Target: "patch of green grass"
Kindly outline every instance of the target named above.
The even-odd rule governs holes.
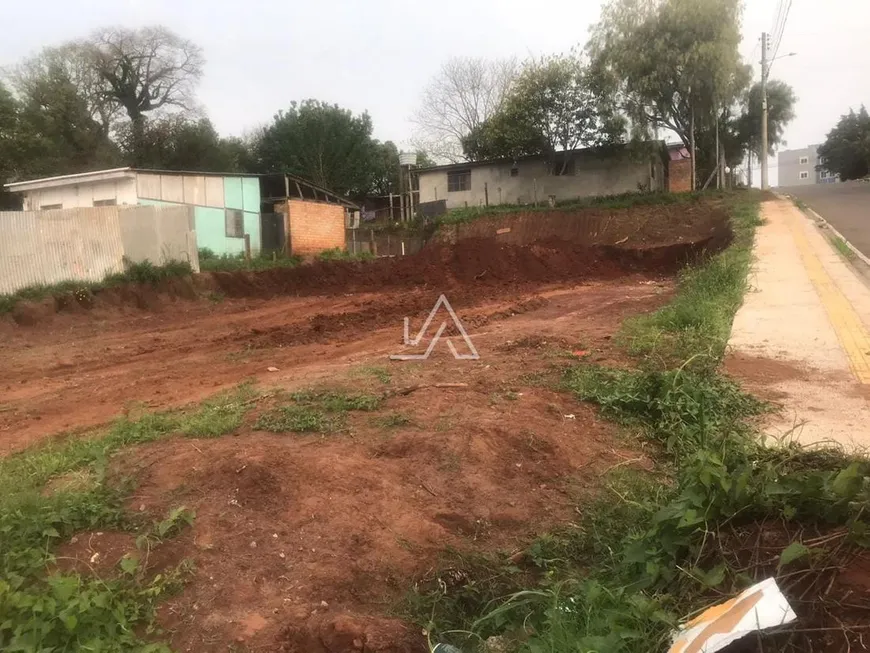
[[[250,404],[257,394],[253,387],[250,383],[243,383],[233,391],[221,394],[202,403],[195,412],[183,417],[180,424],[180,431],[186,435],[197,437],[217,437],[228,434],[236,430],[241,424],[245,415],[248,411]]]
[[[255,427],[262,430],[278,433],[288,432],[305,433],[311,432],[316,433],[337,432],[343,429],[345,425],[344,414],[328,415],[325,411],[307,406],[290,405],[278,408],[262,415],[256,423]]]
[[[350,411],[374,411],[382,404],[382,398],[376,395],[329,390],[297,392],[290,395],[291,404],[276,408],[261,415],[256,424],[256,428],[273,432],[324,433],[342,431],[346,424],[346,413]]]
[[[400,412],[391,412],[384,415],[380,415],[372,418],[372,423],[376,426],[385,429],[397,428],[409,425],[413,423],[412,418]]]
[[[806,203],[799,199],[793,197],[792,200],[796,207],[800,209],[802,211],[806,213],[809,207],[806,204]]]
[[[692,203],[705,199],[720,197],[722,193],[715,191],[693,193],[641,192],[629,192],[620,194],[573,199],[558,202],[555,207],[550,207],[545,200],[538,203],[537,207],[532,205],[504,204],[489,206],[479,206],[454,209],[437,219],[438,225],[448,225],[468,222],[481,218],[520,211],[544,212],[558,210],[591,208],[608,209],[623,209],[635,206],[668,205]]]
[[[302,258],[294,255],[275,254],[264,252],[247,260],[243,253],[218,255],[208,248],[199,249],[200,271],[208,272],[254,271],[281,268],[290,268],[295,267],[302,263]]]
[[[99,579],[51,570],[55,546],[78,532],[88,530],[129,530],[138,533],[137,548],[153,547],[193,522],[193,513],[184,507],[174,508],[165,518],[150,526],[142,525],[140,516],[128,514],[123,507],[131,486],[107,483],[105,474],[110,456],[121,449],[157,440],[177,433],[197,437],[215,437],[237,428],[255,391],[245,384],[238,389],[212,398],[195,409],[143,414],[137,418],[125,417],[92,436],[52,440],[0,460],[0,615],[0,649],[27,651],[78,650],[168,652],[169,648],[152,642],[159,637],[154,620],[157,604],[180,587],[188,571],[186,564],[154,575],[139,567],[136,557],[122,559],[117,577]]]
[[[137,516],[128,515],[123,508],[129,488],[108,484],[104,478],[109,454],[123,447],[153,441],[177,431],[185,418],[166,413],[119,420],[107,430],[92,437],[55,441],[0,459],[0,615],[0,646],[1,650],[40,651],[80,650],[169,652],[168,648],[152,641],[159,636],[154,620],[157,604],[179,589],[187,572],[184,564],[156,575],[147,574],[132,557],[121,560],[118,577],[100,579],[52,570],[54,546],[78,532],[86,530],[129,530],[142,532],[136,543],[142,547],[173,536],[194,518],[191,512],[182,507],[172,511],[164,520],[144,529]],[[75,474],[88,477],[88,483],[58,483],[49,493],[42,490],[51,479]]]
[[[335,248],[322,251],[315,256],[316,260],[325,262],[328,261],[368,261],[376,259],[375,255],[370,252],[361,252],[354,254],[342,248]]]
[[[131,283],[155,285],[167,279],[192,275],[192,269],[187,261],[170,261],[163,265],[156,265],[148,261],[135,263],[125,260],[125,271],[121,273],[113,273],[106,275],[102,281],[69,280],[52,284],[36,284],[22,288],[13,293],[0,295],[0,314],[12,311],[20,301],[39,301],[49,298],[62,302],[77,302],[85,305],[91,300],[93,295],[104,289]]]
[[[372,377],[384,384],[389,384],[392,379],[392,374],[388,368],[381,366],[366,365],[351,369],[350,374],[351,377]]]
[[[672,302],[651,314],[634,317],[625,322],[619,335],[619,340],[632,354],[661,369],[667,369],[690,359],[692,369],[704,368],[708,370],[716,367],[726,347],[734,314],[741,304],[747,285],[747,276],[752,258],[751,248],[754,230],[759,223],[759,198],[755,192],[735,193],[729,204],[734,241],[730,247],[698,266],[685,269],[678,280],[678,291]]]
[[[843,258],[851,262],[856,258],[856,254],[848,245],[844,239],[838,236],[829,236],[829,240],[832,245]]]

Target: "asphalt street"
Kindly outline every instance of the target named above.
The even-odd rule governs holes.
[[[833,184],[819,184],[806,186],[777,188],[777,190],[793,196],[801,200],[825,219],[851,243],[864,254],[870,258],[870,182],[852,182]]]

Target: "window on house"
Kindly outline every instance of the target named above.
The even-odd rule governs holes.
[[[109,206],[116,206],[117,204],[116,199],[112,198],[114,199],[94,200],[93,205],[94,207]]]
[[[519,175],[519,171],[517,167],[512,167],[510,171],[510,176],[513,177],[518,177]]]
[[[554,166],[553,174],[559,176],[571,176],[575,175],[575,164],[574,160],[570,160],[566,162],[562,161],[557,161]]]
[[[40,209],[43,210],[58,210],[63,208],[63,207],[62,203],[56,203],[54,204],[44,204],[40,205]]]
[[[800,164],[807,164],[808,162],[808,157],[804,156],[802,157],[800,157]]]
[[[471,189],[470,179],[471,177],[471,170],[462,170],[448,173],[448,192],[452,192],[467,191]]]
[[[225,209],[225,229],[226,237],[233,238],[240,238],[244,237],[244,218],[242,210],[232,209]]]
[[[800,179],[808,179],[808,172],[806,171],[801,171],[800,174]]]

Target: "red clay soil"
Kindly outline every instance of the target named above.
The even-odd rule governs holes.
[[[436,286],[443,291],[474,283],[475,292],[492,293],[516,283],[547,283],[586,279],[612,279],[634,272],[652,275],[671,274],[702,255],[726,247],[731,237],[728,228],[724,227],[694,242],[649,247],[589,246],[552,238],[526,245],[504,245],[491,238],[465,238],[453,245],[434,242],[413,256],[382,259],[374,263],[333,261],[253,273],[245,272],[213,273],[212,278],[221,291],[230,296],[311,295]]]
[[[290,299],[257,305],[229,302],[213,307],[214,315],[155,314],[143,325],[133,318],[106,340],[107,324],[84,334],[81,321],[60,334],[34,329],[27,334],[43,339],[20,359],[36,370],[48,351],[94,357],[94,363],[55,367],[52,390],[31,395],[21,406],[42,418],[30,424],[50,426],[56,410],[81,424],[95,399],[114,397],[103,409],[151,396],[170,403],[213,391],[212,382],[228,385],[261,371],[260,379],[289,388],[336,383],[357,391],[384,392],[420,383],[462,382],[465,389],[425,389],[406,395],[392,395],[377,413],[351,413],[348,430],[327,436],[263,433],[252,428],[258,414],[280,399],[265,398],[235,435],[214,439],[170,439],[120,453],[112,460],[110,477],[139,481],[128,509],[149,519],[160,520],[171,506],[185,505],[197,511],[193,527],[149,551],[146,567],[153,573],[190,559],[196,569],[182,593],[161,606],[160,621],[176,651],[225,651],[230,644],[240,650],[306,653],[425,652],[420,629],[391,617],[413,578],[430,578],[446,546],[463,551],[511,551],[526,546],[532,535],[574,519],[575,506],[597,489],[599,475],[611,466],[648,466],[644,454],[628,450],[590,408],[536,383],[528,374],[546,373],[580,347],[598,361],[614,358],[611,337],[625,317],[657,308],[671,296],[671,282],[634,277],[579,286],[543,287],[518,297],[481,301],[460,313],[482,357],[477,361],[455,361],[442,346],[426,363],[390,362],[387,354],[400,351],[400,320],[383,331],[355,331],[358,340],[348,344],[283,346],[253,350],[250,361],[226,360],[227,342],[211,334],[289,321],[308,310],[366,308],[385,297],[374,295],[328,300]],[[136,549],[129,534],[87,532],[59,548],[58,568],[106,577],[117,573],[116,561]],[[376,418],[395,413],[409,417],[410,424],[387,429]],[[360,365],[381,365],[392,377],[387,384],[377,380]],[[153,337],[172,345],[129,357]],[[90,482],[88,478],[63,478],[52,487]],[[281,372],[264,372],[273,361]],[[426,313],[410,316],[419,325]]]
[[[387,355],[401,349],[402,321],[406,315],[420,326],[439,295],[439,290],[411,289],[400,292],[355,294],[339,297],[228,300],[218,303],[179,301],[156,311],[94,309],[86,316],[59,314],[49,323],[26,328],[7,323],[0,330],[0,455],[23,448],[53,434],[108,422],[132,409],[169,407],[197,401],[248,379],[302,385],[375,356],[388,363]],[[499,297],[470,288],[449,292],[449,298],[460,316],[483,329],[487,321],[504,319],[529,309],[528,302],[564,286],[519,285],[504,288]],[[635,275],[619,281],[596,282],[574,288],[578,310],[597,313],[624,297],[658,297],[662,287],[643,285],[647,277]],[[551,327],[564,323],[558,309],[551,310]],[[279,372],[269,373],[267,367],[278,367]],[[482,334],[472,329],[475,338]]]
[[[185,505],[197,511],[191,531],[164,544],[163,558],[194,561],[196,573],[181,595],[162,606],[161,621],[177,651],[219,651],[232,642],[246,650],[306,653],[349,653],[362,650],[406,653],[427,651],[420,630],[384,615],[392,614],[413,579],[430,576],[446,546],[462,551],[511,551],[523,548],[535,534],[574,519],[576,506],[597,489],[599,475],[613,465],[649,465],[644,456],[617,442],[613,427],[571,397],[524,380],[524,374],[547,371],[556,358],[582,346],[596,358],[612,356],[609,339],[624,316],[659,305],[668,296],[667,285],[635,283],[556,290],[532,298],[514,315],[507,304],[492,305],[470,317],[482,326],[471,328],[483,359],[458,362],[442,351],[425,363],[394,363],[387,368],[393,377],[389,384],[357,376],[330,377],[358,391],[378,392],[423,383],[462,382],[467,388],[426,388],[408,395],[392,395],[377,413],[351,413],[347,432],[326,435],[272,434],[255,431],[253,413],[235,436],[202,440],[176,439],[145,445],[118,456],[112,464],[112,476],[133,477],[139,482],[129,509],[158,518],[173,506]],[[396,413],[411,419],[407,425],[386,429],[377,418]],[[255,412],[269,409],[271,398]]]

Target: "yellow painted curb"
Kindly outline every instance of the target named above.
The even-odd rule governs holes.
[[[870,335],[858,315],[845,296],[827,272],[814,252],[807,236],[798,220],[795,219],[793,211],[787,210],[789,226],[798,249],[805,268],[820,298],[839,341],[848,357],[851,369],[858,380],[863,384],[870,384]]]

